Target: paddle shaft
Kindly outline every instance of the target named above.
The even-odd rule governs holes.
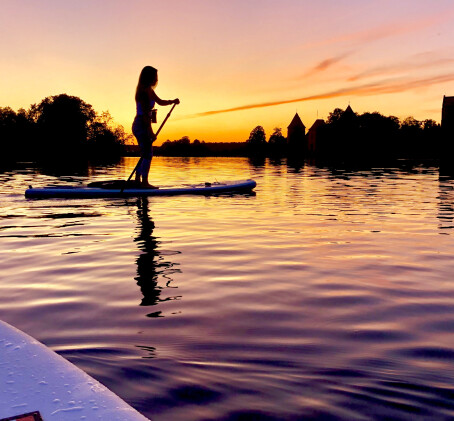
[[[138,161],[135,167],[129,176],[126,182],[123,187],[122,186],[121,193],[122,193],[127,184],[131,179],[136,171],[137,171],[138,167],[142,161],[143,157],[144,156],[141,156]],[[155,140],[166,122],[170,116],[173,110],[177,104],[175,102],[167,115],[161,124],[155,135]]]

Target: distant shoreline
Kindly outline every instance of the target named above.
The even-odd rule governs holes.
[[[154,146],[153,150],[155,156],[207,156],[220,157],[224,156],[226,157],[233,156],[244,157],[248,156],[247,143],[245,142],[203,142],[203,150],[200,150],[200,154],[174,153],[170,153],[166,152],[162,145],[158,146]],[[137,145],[124,145],[124,156],[140,156],[140,147]]]

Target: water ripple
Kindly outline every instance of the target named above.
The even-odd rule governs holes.
[[[57,171],[25,164],[16,170],[0,172],[4,193],[0,208],[0,256],[2,275],[0,282],[0,317],[39,339],[102,382],[152,420],[287,420],[454,419],[454,287],[453,282],[454,180],[439,176],[436,166],[415,166],[407,162],[393,168],[343,169],[265,160],[257,162],[241,158],[157,158],[153,162],[149,180],[164,185],[226,179],[254,178],[258,182],[255,195],[227,195],[216,197],[159,197],[144,199],[25,200],[22,193],[28,185],[58,185],[129,176],[137,158],[127,158],[113,166],[91,166],[60,178]]]

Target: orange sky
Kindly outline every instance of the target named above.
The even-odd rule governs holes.
[[[158,95],[166,99],[178,97],[182,100],[156,142],[187,136],[208,141],[245,141],[255,125],[262,125],[269,136],[275,126],[286,129],[296,110],[308,128],[317,117],[324,118],[336,107],[345,108],[349,103],[356,112],[375,111],[404,118],[411,115],[418,119],[430,118],[440,121],[440,109],[443,95],[454,95],[454,3],[450,0],[419,1],[361,0],[239,0],[121,1],[84,0],[72,3],[59,0],[24,1],[2,0],[0,20],[2,64],[0,68],[0,106],[27,107],[47,96],[63,93],[78,96],[99,111],[109,110],[115,121],[129,130],[135,112],[134,91],[140,69],[149,64],[159,69]],[[162,121],[168,109],[160,107],[158,115]]]

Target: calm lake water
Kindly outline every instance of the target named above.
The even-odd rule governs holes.
[[[436,166],[334,171],[307,164],[300,167],[268,161],[254,164],[243,158],[157,158],[153,161],[150,180],[160,185],[252,178],[257,181],[256,194],[209,197],[188,196],[139,199],[29,200],[23,194],[26,187],[128,177],[137,158],[125,158],[119,165],[53,175],[26,163],[1,172],[0,235],[0,318],[37,338],[110,388],[146,416],[154,420],[286,420],[309,419],[446,419],[454,417],[454,180],[440,177]]]

